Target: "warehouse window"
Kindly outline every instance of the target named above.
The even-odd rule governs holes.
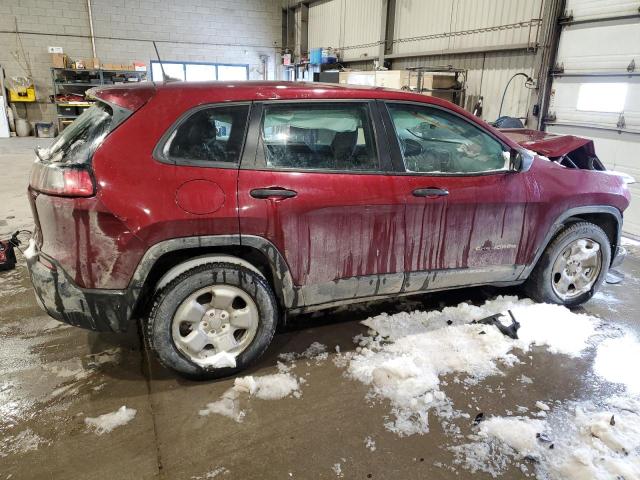
[[[249,69],[248,65],[225,64],[184,62],[166,62],[165,60],[162,64],[165,74],[172,79],[183,81],[243,81],[248,80]],[[153,81],[163,81],[163,76],[160,62],[156,61],[151,61],[151,72]]]
[[[409,104],[389,104],[389,109],[400,145],[406,170],[410,172],[429,173],[477,173],[502,170],[508,167],[509,157],[503,149],[502,144],[472,123],[458,116],[440,109]]]
[[[205,165],[215,162],[238,164],[243,143],[249,109],[249,105],[235,105],[230,106],[205,108],[198,110],[181,123],[169,138],[163,149],[163,157],[177,163],[187,163],[194,162]]]
[[[577,110],[584,111],[619,113],[624,110],[628,86],[626,83],[582,83],[579,88],[577,104]]]
[[[378,169],[378,163],[375,151],[373,134],[366,103],[345,103],[339,104],[325,103],[290,105],[270,105],[266,107],[263,124],[262,139],[266,163],[268,167],[301,169],[373,171]]]

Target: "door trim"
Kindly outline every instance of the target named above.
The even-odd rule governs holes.
[[[525,266],[521,265],[501,265],[488,267],[476,268],[449,269],[361,276],[341,279],[330,282],[300,287],[300,292],[305,301],[304,305],[293,307],[292,311],[298,313],[308,311],[319,310],[347,304],[363,302],[399,296],[405,296],[437,291],[487,285],[500,286],[516,285],[524,282],[519,277]]]

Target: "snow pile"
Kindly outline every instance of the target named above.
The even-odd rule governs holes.
[[[318,363],[327,359],[328,357],[327,346],[318,342],[313,342],[306,350],[301,353],[290,352],[286,353],[282,353],[278,355],[278,358],[284,361],[288,362],[292,362],[298,359],[314,360]]]
[[[104,414],[94,418],[89,417],[85,418],[85,424],[94,430],[96,434],[101,435],[105,433],[109,433],[116,428],[127,424],[136,416],[137,410],[123,406],[116,411]]]
[[[40,445],[48,445],[49,443],[30,429],[28,428],[15,435],[10,435],[0,438],[0,459],[9,455],[25,453],[31,451],[37,450]]]
[[[342,471],[342,467],[340,463],[335,463],[332,468],[332,469],[335,474],[337,478],[342,478],[345,476],[344,475]]]
[[[210,414],[218,414],[229,418],[241,424],[246,412],[240,408],[239,401],[239,393],[235,388],[231,388],[225,391],[219,400],[207,404],[205,409],[199,411],[199,416],[207,416]]]
[[[279,373],[259,377],[247,376],[235,379],[233,388],[239,391],[248,393],[252,396],[265,400],[275,400],[284,398],[292,394],[300,393],[298,380],[291,374]]]
[[[640,394],[640,375],[637,370],[640,360],[640,344],[637,338],[632,334],[629,333],[621,337],[606,339],[598,346],[594,366],[594,372],[599,376],[610,382],[624,384],[628,392],[635,394]]]
[[[297,398],[301,398],[300,385],[305,380],[299,379],[289,373],[282,373],[266,375],[258,377],[251,376],[239,377],[235,379],[234,386],[223,393],[219,400],[207,404],[205,408],[199,411],[199,416],[207,416],[211,414],[218,414],[230,418],[239,423],[243,422],[246,412],[240,408],[240,394],[245,393],[263,400],[275,400],[282,399],[291,395]]]
[[[387,429],[401,436],[428,433],[428,411],[433,408],[440,417],[451,418],[463,415],[453,409],[451,402],[440,388],[440,376],[457,372],[466,376],[464,383],[473,384],[491,375],[501,374],[500,367],[513,365],[520,362],[512,350],[528,351],[532,345],[544,346],[551,352],[577,356],[586,348],[588,339],[594,333],[597,322],[594,318],[573,313],[561,306],[532,303],[529,299],[521,300],[514,296],[500,296],[480,306],[462,303],[455,307],[447,307],[441,311],[401,313],[393,315],[382,314],[361,322],[370,328],[370,336],[358,336],[353,340],[358,342],[357,353],[348,358],[347,371],[350,376],[372,387],[372,395],[390,399],[394,418],[385,423]],[[514,340],[504,335],[493,325],[478,324],[473,322],[510,309],[520,324],[519,340]]]
[[[493,417],[481,423],[477,433],[469,437],[474,442],[449,448],[455,455],[455,463],[464,467],[473,473],[480,471],[496,476],[502,474],[512,462],[519,463],[521,470],[535,469],[539,478],[570,480],[600,480],[620,478],[628,479],[640,478],[640,401],[617,397],[598,407],[591,403],[576,404],[572,414],[560,412],[553,418],[546,421],[516,417]]]
[[[376,443],[374,439],[370,436],[366,436],[364,441],[365,447],[372,452],[374,452],[376,449]]]
[[[197,476],[192,476],[191,479],[195,480],[199,480],[212,479],[217,477],[221,475],[225,475],[229,473],[230,471],[226,468],[221,466],[214,469],[208,472],[203,475]]]

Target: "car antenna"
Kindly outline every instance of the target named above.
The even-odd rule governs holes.
[[[160,57],[158,49],[155,41],[152,41],[160,66],[162,73],[163,81],[166,82],[170,82],[171,78],[167,76],[164,70],[164,68],[163,63]]]

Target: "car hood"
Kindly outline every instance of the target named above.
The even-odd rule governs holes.
[[[499,129],[503,134],[523,147],[549,158],[554,158],[561,157],[582,147],[589,154],[595,156],[595,149],[592,140],[586,138],[569,135],[560,135],[529,129]]]
[[[516,129],[499,129],[503,134],[523,147],[566,167],[565,157],[571,157],[571,168],[586,169],[620,177],[628,185],[636,182],[633,176],[623,172],[606,169],[604,165],[597,157],[593,141],[586,138],[570,135],[561,135],[529,129],[518,128]],[[592,161],[584,162],[585,158],[592,159]]]

